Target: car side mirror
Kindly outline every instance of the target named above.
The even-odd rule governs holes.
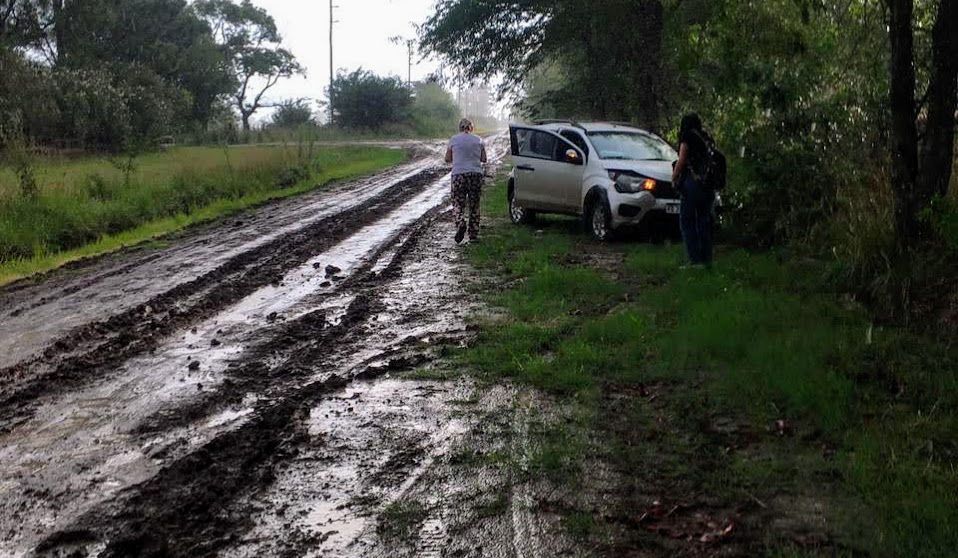
[[[576,150],[572,149],[568,149],[564,155],[564,162],[577,165],[582,165],[583,163],[582,158]]]

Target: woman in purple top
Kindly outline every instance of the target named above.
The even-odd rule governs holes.
[[[480,199],[483,182],[483,164],[487,162],[487,156],[484,144],[481,138],[473,133],[474,127],[470,120],[463,118],[459,124],[460,133],[456,135],[450,140],[446,155],[446,162],[452,164],[452,194],[456,228],[455,239],[456,243],[461,243],[467,232],[467,226],[465,214],[468,209],[468,234],[470,242],[478,241],[480,221]]]

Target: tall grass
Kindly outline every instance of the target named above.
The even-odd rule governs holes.
[[[846,529],[836,535],[845,547],[870,556],[953,556],[958,542],[958,441],[958,357],[953,339],[942,340],[903,329],[874,327],[866,310],[846,297],[833,281],[840,266],[828,261],[789,261],[768,253],[722,250],[713,272],[678,271],[681,248],[639,245],[597,247],[563,227],[547,221],[538,225],[542,233],[504,223],[485,233],[483,244],[468,248],[473,261],[499,276],[506,289],[489,296],[502,313],[482,327],[477,343],[462,353],[463,362],[483,373],[509,377],[578,402],[595,401],[602,390],[616,392],[649,382],[676,386],[686,439],[702,434],[695,430],[719,417],[733,417],[755,433],[768,432],[779,419],[795,429],[794,438],[772,437],[753,455],[739,453],[734,475],[712,470],[694,470],[695,483],[720,492],[732,484],[771,495],[815,493],[825,479],[838,490],[828,516]],[[605,270],[580,263],[582,252],[613,252]],[[486,216],[505,213],[501,184],[487,199]],[[878,214],[857,227],[873,227],[876,235],[886,234]],[[836,448],[836,459],[823,458],[822,447]]]
[[[66,251],[76,250],[93,243],[104,244],[104,239],[134,240],[128,233],[138,230],[145,234],[154,234],[226,213],[275,197],[293,195],[309,189],[316,184],[366,173],[397,163],[405,157],[404,152],[382,148],[346,146],[314,150],[305,145],[225,148],[205,147],[179,148],[134,159],[131,168],[128,163],[95,158],[73,159],[46,159],[33,162],[36,193],[24,195],[20,177],[9,169],[0,170],[0,268],[30,269],[37,260],[49,260]]]

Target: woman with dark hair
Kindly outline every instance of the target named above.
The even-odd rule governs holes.
[[[712,211],[716,193],[703,183],[709,164],[709,146],[711,139],[704,129],[698,114],[690,113],[682,117],[679,136],[679,158],[674,166],[672,181],[681,195],[680,214],[680,227],[691,266],[710,266],[712,262],[712,234],[713,222]]]

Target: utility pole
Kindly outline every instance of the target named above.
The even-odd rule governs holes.
[[[408,41],[407,39],[408,57],[407,82],[407,85],[411,87],[411,72],[413,60],[413,50],[414,40],[410,39]]]
[[[334,9],[338,7],[334,5],[333,0],[330,0],[329,5],[330,18],[329,31],[329,58],[330,56],[329,67],[330,76],[329,83],[329,122],[331,126],[334,121],[334,112],[332,91],[335,77],[333,49],[334,45],[334,24],[338,22],[334,18]]]
[[[400,44],[405,43],[408,51],[407,68],[407,85],[411,87],[411,72],[413,64],[414,47],[416,40],[414,39],[408,39],[401,36],[394,36],[389,38],[389,41],[394,44]]]

